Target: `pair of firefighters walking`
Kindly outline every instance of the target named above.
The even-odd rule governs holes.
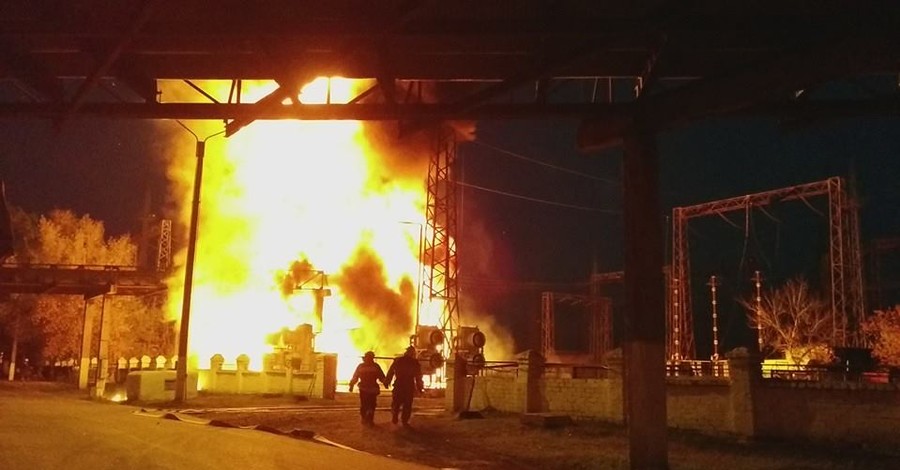
[[[373,425],[377,398],[380,393],[379,381],[388,389],[393,379],[393,385],[391,409],[393,425],[401,421],[404,426],[408,426],[412,411],[413,400],[416,393],[421,393],[424,388],[421,367],[416,357],[416,351],[413,346],[409,346],[403,355],[394,359],[386,374],[374,360],[376,355],[371,351],[366,352],[363,358],[363,362],[358,365],[349,384],[349,391],[352,392],[354,387],[359,383],[360,407],[361,422],[366,425]]]

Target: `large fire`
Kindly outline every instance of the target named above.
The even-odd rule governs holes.
[[[315,339],[316,350],[338,353],[338,377],[348,378],[364,350],[373,350],[382,357],[403,351],[419,311],[423,324],[436,324],[440,306],[416,307],[421,275],[420,248],[425,229],[425,178],[428,160],[425,148],[417,171],[385,178],[385,163],[364,137],[361,121],[258,121],[242,129],[231,138],[211,137],[206,146],[191,312],[189,352],[192,365],[206,368],[210,357],[219,353],[229,362],[242,353],[251,357],[251,368],[260,368],[263,355],[272,351],[271,335],[309,322],[318,330],[313,291],[304,289],[300,277],[310,281],[310,287],[320,287],[324,278],[331,293],[325,300],[321,328]],[[170,164],[170,175],[174,183],[183,226],[187,227],[195,163],[192,144],[183,134]],[[350,80],[324,78],[313,81],[303,89],[299,99],[305,103],[348,101],[356,92]],[[170,279],[170,315],[175,319],[180,318],[183,270]],[[221,130],[221,123],[185,123],[202,138]],[[270,92],[275,85],[264,85],[243,92],[249,102]],[[319,271],[326,277],[311,280]],[[184,252],[176,263],[183,266]]]

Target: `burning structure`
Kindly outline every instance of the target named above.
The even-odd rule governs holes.
[[[321,121],[317,122],[257,122],[225,140],[208,137],[207,162],[204,171],[191,305],[189,368],[203,368],[214,358],[241,358],[237,367],[252,370],[302,370],[316,364],[316,354],[327,353],[336,356],[336,379],[348,379],[361,353],[369,349],[384,357],[396,354],[412,343],[420,349],[420,358],[432,370],[440,369],[454,339],[445,334],[448,297],[433,295],[434,290],[453,286],[449,270],[456,265],[426,265],[424,253],[443,256],[450,250],[427,243],[442,231],[448,246],[456,246],[442,224],[426,224],[426,179],[429,148],[414,137],[404,140],[406,146],[392,147],[389,139],[355,121]],[[298,99],[305,103],[345,102],[353,96],[354,84],[348,80],[323,78],[313,81],[302,90]],[[193,187],[194,161],[191,152],[179,145],[168,157],[169,172],[176,201],[188,200]],[[178,316],[184,271],[176,271],[169,280],[171,316]],[[198,134],[214,136],[215,130],[199,131],[204,122],[182,124]],[[244,92],[264,94],[277,85],[262,85]],[[182,205],[179,220],[186,226],[190,207]],[[175,265],[184,265],[184,252],[176,254]],[[482,354],[483,339],[471,354]],[[201,373],[199,388],[210,384],[205,380]],[[178,94],[185,90],[173,89],[165,92]],[[181,134],[176,141],[187,145]],[[299,334],[306,339],[294,343]],[[432,295],[423,292],[430,285]]]

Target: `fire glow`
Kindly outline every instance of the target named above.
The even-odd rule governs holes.
[[[402,351],[414,327],[416,312],[420,312],[422,324],[437,324],[440,306],[415,307],[422,272],[419,257],[422,236],[426,236],[424,180],[427,168],[427,149],[422,149],[420,173],[389,178],[385,163],[367,142],[361,121],[259,121],[247,126],[229,138],[216,137],[208,141],[204,167],[196,257],[193,281],[189,343],[190,368],[206,368],[210,357],[221,353],[228,363],[242,353],[251,357],[251,369],[260,369],[263,355],[274,350],[267,340],[273,333],[308,322],[318,328],[313,295],[304,290],[293,290],[285,279],[292,265],[307,265],[326,274],[331,295],[325,299],[321,330],[315,341],[316,351],[338,353],[338,378],[349,378],[363,350],[375,350],[377,355],[392,355]],[[195,160],[181,135],[169,168],[179,206],[182,226],[188,226]],[[353,84],[350,80],[320,78],[305,86],[299,97],[305,103],[345,103],[353,96]],[[180,317],[184,273],[182,269],[170,278],[170,317]],[[244,92],[256,99],[275,89],[273,84]],[[189,123],[198,135],[205,136],[200,129],[210,123]],[[179,253],[176,264],[183,267],[185,252]]]

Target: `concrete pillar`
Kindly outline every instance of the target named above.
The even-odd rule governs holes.
[[[470,388],[469,380],[474,380],[474,377],[470,379],[467,373],[467,360],[461,355],[457,354],[454,359],[448,362],[446,366],[446,372],[447,376],[445,392],[445,407],[455,413],[462,411],[468,411]]]
[[[755,401],[761,378],[761,366],[759,356],[746,348],[738,348],[726,353],[729,370],[731,398],[731,405],[733,432],[741,436],[752,437],[757,434],[756,411]]]
[[[93,333],[93,326],[94,314],[93,310],[89,308],[88,301],[85,297],[83,305],[83,328],[82,335],[81,354],[79,366],[79,377],[78,386],[80,390],[87,390],[89,382],[90,363],[91,351],[91,341]]]
[[[518,374],[516,378],[517,393],[519,397],[519,402],[524,413],[535,413],[544,411],[544,398],[542,394],[541,385],[545,360],[539,352],[533,350],[529,350],[519,354],[518,359]]]
[[[610,382],[609,392],[606,398],[607,402],[604,405],[604,418],[614,422],[624,423],[624,406],[623,395],[624,387],[623,382],[624,366],[623,353],[621,349],[614,349],[603,355],[603,362],[607,369],[606,379]]]
[[[668,469],[667,450],[667,424],[665,362],[665,324],[663,267],[664,251],[662,213],[659,200],[658,158],[655,137],[641,122],[635,122],[623,137],[623,169],[625,248],[625,295],[626,303],[623,332],[625,413],[629,440],[629,462],[632,469]]]
[[[210,359],[210,371],[208,379],[207,389],[213,392],[217,392],[217,381],[219,374],[222,369],[224,362],[224,357],[220,354],[214,354]]]
[[[109,342],[111,317],[110,312],[106,312],[106,296],[104,295],[101,301],[100,330],[100,337],[98,349],[98,362],[94,392],[94,396],[98,398],[102,398],[104,394],[109,371],[109,357],[108,348]]]

